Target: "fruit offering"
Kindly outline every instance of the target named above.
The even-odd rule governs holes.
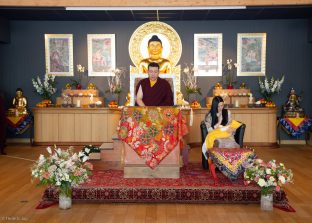
[[[111,100],[108,104],[108,107],[111,108],[117,108],[118,107],[118,103],[114,100],[112,102]]]
[[[271,108],[276,107],[276,104],[275,103],[270,101],[269,103],[268,101],[265,105],[265,107],[267,107]]]
[[[193,101],[191,104],[191,108],[201,108],[201,106],[199,102],[197,101]]]
[[[51,104],[52,104],[51,100],[45,99],[40,102],[36,104],[36,107],[47,107]]]

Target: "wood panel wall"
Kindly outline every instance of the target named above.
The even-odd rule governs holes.
[[[301,5],[312,4],[312,0],[256,0],[242,0],[238,1],[228,0],[199,0],[195,1],[183,0],[171,0],[167,1],[151,0],[87,0],[89,1],[83,0],[0,0],[0,6],[23,6],[42,7],[47,6],[51,7],[58,6],[56,7],[76,6],[107,7],[126,6],[124,7],[135,6],[140,6],[144,7],[149,6],[172,7],[186,7],[190,6],[194,7],[215,6],[255,6],[282,5]]]

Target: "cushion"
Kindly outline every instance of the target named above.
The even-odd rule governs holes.
[[[211,148],[213,149],[208,150],[209,157],[211,158],[215,166],[226,176],[231,180],[235,180],[244,172],[245,168],[245,164],[251,160],[256,158],[256,156],[253,150],[246,148],[235,148],[231,149],[227,148]]]

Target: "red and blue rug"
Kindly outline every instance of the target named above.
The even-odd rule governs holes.
[[[108,170],[94,171],[90,181],[74,189],[72,196],[73,202],[98,202],[107,203],[111,202],[120,203],[217,203],[234,203],[245,204],[260,203],[261,192],[259,187],[256,184],[244,185],[243,176],[240,176],[237,180],[231,181],[221,173],[217,172],[218,180],[218,185],[215,185],[215,181],[209,172],[202,169],[201,164],[191,164],[181,169],[179,179],[127,179],[123,177],[123,170]],[[58,203],[58,192],[56,188],[50,187],[45,190],[42,200],[37,207],[37,209],[45,208]],[[284,191],[275,192],[273,197],[274,206],[285,211],[294,212],[295,210],[289,205],[288,200]]]

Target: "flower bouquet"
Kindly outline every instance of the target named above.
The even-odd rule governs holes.
[[[83,155],[81,151],[79,154],[73,152],[72,147],[65,151],[55,147],[53,153],[51,147],[46,148],[50,156],[46,157],[41,154],[39,158],[36,162],[31,169],[31,174],[33,178],[37,178],[39,181],[38,185],[51,185],[59,188],[59,200],[60,208],[66,209],[71,207],[71,197],[72,187],[75,187],[82,183],[86,182],[91,174],[91,170],[93,169],[93,165],[87,162],[88,157]],[[78,158],[82,156],[84,157],[82,159]]]
[[[122,83],[121,78],[122,76],[125,77],[125,69],[123,68],[117,68],[114,70],[112,70],[113,75],[112,77],[108,77],[108,83],[109,89],[105,91],[107,92],[105,93],[109,93],[112,95],[112,99],[110,103],[112,102],[118,106],[119,104],[119,97],[122,91]],[[116,99],[114,98],[117,97]]]
[[[274,79],[272,76],[270,80],[265,77],[263,82],[259,77],[259,86],[261,95],[263,96],[266,101],[272,101],[272,96],[280,92],[282,84],[283,84],[284,80],[284,76],[281,76],[283,77],[279,80],[280,79]]]
[[[187,66],[183,69],[183,73],[185,74],[182,79],[185,86],[187,96],[187,100],[190,104],[194,102],[195,103],[198,105],[200,103],[196,100],[196,96],[197,94],[202,95],[201,90],[198,86],[197,83],[197,79],[195,75],[194,77],[194,69],[193,65],[189,66],[190,65],[185,65]],[[192,99],[192,94],[195,98]]]
[[[32,78],[32,83],[35,89],[35,92],[39,94],[42,98],[44,100],[51,100],[52,95],[56,93],[57,90],[55,86],[56,84],[55,80],[55,76],[50,74],[45,74],[43,82],[41,80],[38,75],[36,79]]]
[[[84,159],[84,156],[88,156],[91,160],[95,159],[100,160],[101,153],[101,149],[98,147],[91,145],[87,145],[82,149],[82,153],[79,154],[81,155],[80,158],[83,159]]]
[[[270,211],[273,207],[273,197],[272,195],[274,191],[280,191],[282,185],[293,182],[293,172],[289,169],[287,170],[283,163],[277,164],[275,160],[272,160],[267,163],[260,159],[255,159],[251,165],[247,167],[244,173],[244,180],[245,184],[249,184],[253,181],[261,187],[261,207],[262,203],[263,197],[269,197],[271,201],[270,207],[271,205]],[[266,210],[266,207],[263,209]]]

